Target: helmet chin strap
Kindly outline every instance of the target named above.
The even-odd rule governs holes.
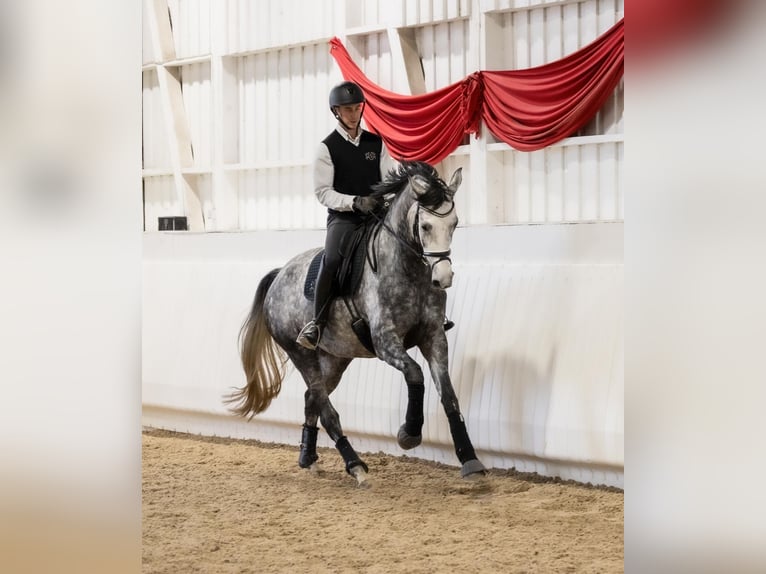
[[[338,122],[345,128],[347,132],[351,132],[352,128],[345,124],[336,110],[337,106],[333,107],[333,113]],[[361,129],[361,120],[363,116],[365,105],[366,107],[366,102],[363,102],[359,122],[358,129]]]

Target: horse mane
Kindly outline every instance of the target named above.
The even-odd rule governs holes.
[[[426,179],[429,183],[429,191],[416,199],[420,204],[429,208],[435,208],[445,202],[449,197],[447,185],[440,177],[436,169],[427,163],[418,161],[405,161],[400,163],[398,167],[390,170],[381,182],[373,186],[373,195],[380,196],[390,194],[394,194],[398,197],[408,184],[411,177],[418,175]]]

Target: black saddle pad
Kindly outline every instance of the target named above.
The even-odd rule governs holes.
[[[321,262],[324,252],[323,248],[312,260],[309,266],[304,285],[304,295],[308,300],[312,301],[314,300],[315,288]]]

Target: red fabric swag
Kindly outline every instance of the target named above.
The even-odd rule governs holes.
[[[359,83],[366,95],[365,121],[370,130],[381,134],[394,158],[405,160],[419,160],[434,164],[448,156],[460,143],[465,134],[477,133],[480,119],[497,138],[518,150],[529,151],[541,149],[574,133],[591,119],[616,87],[624,72],[624,17],[608,31],[589,45],[562,59],[542,66],[521,70],[477,72],[456,83],[430,93],[412,96],[397,94],[384,89],[369,80],[354,62],[338,38],[330,40],[331,54],[338,64],[345,79]]]

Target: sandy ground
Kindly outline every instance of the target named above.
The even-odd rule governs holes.
[[[623,492],[495,470],[478,483],[461,480],[458,468],[406,458],[379,454],[362,455],[370,470],[371,489],[358,489],[334,450],[320,449],[321,473],[313,473],[297,467],[298,447],[194,436],[147,429],[143,435],[143,573],[339,573],[354,572],[377,573],[496,573],[610,573],[623,571]]]

